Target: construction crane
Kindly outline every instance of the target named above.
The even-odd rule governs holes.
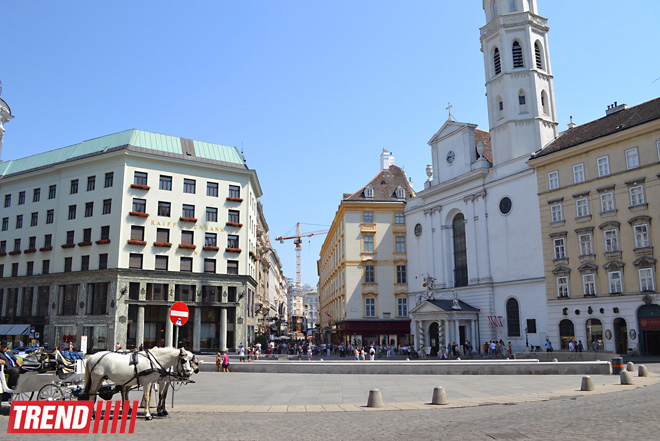
[[[283,244],[285,240],[294,239],[294,243],[296,247],[296,300],[300,302],[301,296],[301,258],[302,238],[329,233],[329,229],[302,233],[300,231],[300,223],[296,223],[296,235],[286,237],[282,236],[276,237],[276,240]]]

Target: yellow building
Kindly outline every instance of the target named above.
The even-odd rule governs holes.
[[[656,291],[657,281],[654,245],[660,245],[660,230],[657,217],[660,207],[660,98],[630,108],[616,103],[609,107],[605,117],[577,127],[573,124],[554,141],[531,157],[529,163],[537,172],[542,230],[548,311],[549,334],[551,341],[560,341],[563,349],[572,340],[582,341],[585,348],[592,349],[596,341],[600,350],[619,353],[638,352],[649,355],[660,355],[660,308]]]

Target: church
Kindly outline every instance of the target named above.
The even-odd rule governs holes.
[[[475,349],[492,340],[511,342],[514,351],[544,344],[548,331],[542,240],[535,170],[527,164],[530,155],[556,138],[558,134],[553,81],[548,45],[548,23],[538,13],[536,0],[483,0],[487,23],[480,31],[486,79],[489,132],[479,130],[475,124],[455,121],[449,112],[449,118],[428,143],[431,148],[431,163],[427,167],[428,180],[424,189],[408,202],[405,211],[407,230],[409,276],[408,280],[411,328],[416,348],[425,347],[434,355],[441,345],[470,342]]]

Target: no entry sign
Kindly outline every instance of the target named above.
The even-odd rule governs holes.
[[[177,302],[172,305],[170,312],[170,319],[175,326],[181,326],[185,324],[188,320],[189,314],[189,310],[187,306],[182,302]]]

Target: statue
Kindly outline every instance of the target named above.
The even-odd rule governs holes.
[[[452,309],[461,309],[458,298],[458,291],[457,289],[453,289],[452,291],[453,295],[453,302]]]

